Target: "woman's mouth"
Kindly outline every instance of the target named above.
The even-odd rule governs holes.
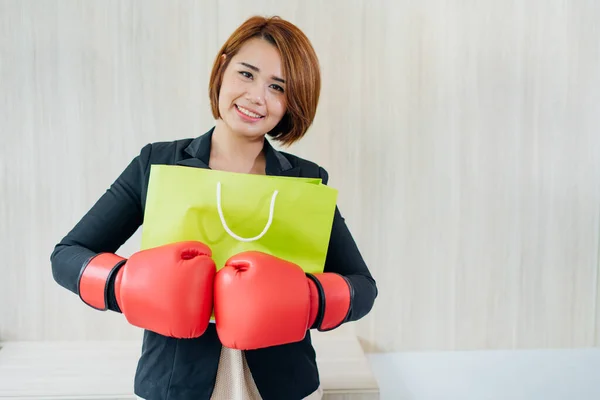
[[[254,121],[260,120],[260,119],[264,118],[264,116],[256,113],[236,104],[235,105],[236,110],[241,117],[247,120]]]

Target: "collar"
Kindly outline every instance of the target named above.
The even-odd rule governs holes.
[[[213,127],[207,132],[191,141],[183,151],[191,157],[179,161],[175,164],[179,165],[203,168],[208,169],[212,140],[212,136],[215,128]],[[266,164],[266,175],[296,176],[300,176],[300,168],[296,167],[294,168],[288,159],[280,152],[273,148],[269,142],[265,137],[263,150],[265,154]]]

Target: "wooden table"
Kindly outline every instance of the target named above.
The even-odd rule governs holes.
[[[4,400],[8,398],[23,400],[27,399],[62,400],[82,399],[107,400],[125,400],[135,399],[133,392],[133,379],[141,347],[141,341],[84,341],[80,342],[0,342],[0,399]],[[320,334],[316,332],[313,336],[313,342],[318,355],[318,363],[326,400],[372,400],[379,399],[378,385],[365,355],[356,337],[348,335]]]

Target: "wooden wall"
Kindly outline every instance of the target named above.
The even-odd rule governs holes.
[[[598,289],[600,213],[600,5],[596,0],[463,1],[351,0],[327,1],[162,1],[0,0],[0,252],[0,340],[63,340],[132,338],[140,334],[119,315],[91,310],[52,280],[49,257],[54,245],[71,228],[146,143],[201,135],[212,126],[207,93],[208,77],[215,54],[231,32],[251,14],[279,15],[297,24],[311,39],[321,59],[324,84],[317,118],[307,138],[289,150],[323,165],[330,172],[331,184],[340,190],[339,205],[379,284],[380,293],[372,314],[351,326],[371,351],[596,346],[600,343],[600,297]],[[139,247],[139,231],[122,247],[121,254],[128,255]]]

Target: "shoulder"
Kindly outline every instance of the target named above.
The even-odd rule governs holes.
[[[314,162],[289,153],[283,151],[279,151],[291,164],[293,168],[300,168],[300,175],[303,177],[318,178],[322,179],[323,184],[327,184],[329,177],[328,173],[325,168]]]

